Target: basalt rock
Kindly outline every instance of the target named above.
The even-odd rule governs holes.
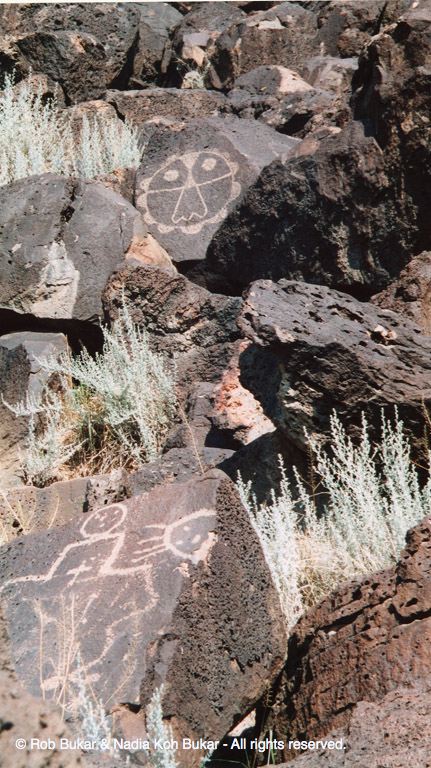
[[[401,688],[388,694],[376,703],[365,701],[359,702],[353,709],[348,727],[344,730],[324,737],[325,741],[331,740],[342,748],[337,750],[325,748],[311,751],[278,768],[348,768],[382,768],[401,768],[407,764],[411,768],[430,768],[431,764],[430,758],[431,742],[429,735],[428,723],[431,716],[431,691],[429,686],[418,685],[413,687]]]
[[[200,117],[215,116],[222,110],[226,101],[224,95],[214,91],[207,91],[203,89],[187,90],[172,88],[148,88],[143,90],[125,91],[107,91],[106,100],[115,107],[116,112],[122,117],[130,121],[138,127],[149,121],[156,121],[162,118],[174,120],[178,125],[191,119]]]
[[[244,12],[233,3],[228,2],[193,4],[176,28],[172,38],[172,46],[166,57],[166,63],[168,70],[169,84],[177,86],[181,85],[187,73],[194,69],[204,68],[208,59],[214,43],[227,27],[246,17]]]
[[[428,730],[421,731],[421,725],[429,712],[431,684],[431,662],[429,654],[431,635],[431,520],[428,516],[407,534],[406,546],[396,567],[338,589],[299,621],[289,641],[288,658],[276,707],[276,731],[279,735],[289,733],[289,738],[320,738],[326,734],[348,730],[347,742],[351,740],[352,758],[350,763],[350,752],[344,752],[344,761],[333,752],[331,766],[344,766],[348,754],[350,766],[363,766],[365,757],[360,758],[360,745],[370,765],[403,765],[402,758],[409,743],[418,747],[418,755],[424,754],[429,743]],[[298,760],[298,766],[328,765],[326,761],[308,763],[305,757]],[[425,763],[413,762],[414,766],[430,764],[428,754]],[[381,732],[388,733],[378,744]],[[404,730],[407,739],[400,738]],[[374,758],[373,743],[377,751]],[[371,743],[365,744],[368,735]]]
[[[132,3],[116,4],[97,3],[90,6],[79,3],[75,4],[44,4],[30,5],[20,4],[4,8],[0,17],[0,23],[10,50],[9,55],[15,58],[19,71],[25,72],[31,67],[33,72],[46,74],[63,87],[68,103],[72,103],[102,97],[107,87],[124,87],[130,74],[130,59],[137,39],[140,17],[139,4]]]
[[[101,315],[101,295],[110,274],[128,258],[139,261],[170,266],[170,261],[164,252],[149,242],[145,228],[137,211],[130,203],[98,182],[84,181],[47,174],[17,181],[0,189],[0,307],[40,318],[56,319],[93,320]]]
[[[256,535],[233,485],[220,473],[181,484],[177,483],[122,503],[106,506],[62,528],[29,536],[1,549],[2,592],[16,673],[29,692],[50,701],[62,690],[66,702],[74,702],[81,673],[89,679],[95,696],[111,707],[117,702],[129,702],[146,708],[155,689],[163,685],[162,710],[177,736],[221,738],[262,695],[268,684],[282,669],[286,641],[278,597]],[[181,765],[198,766],[203,755],[197,751],[183,755]],[[61,653],[67,646],[69,662],[67,672],[63,669]]]
[[[153,133],[146,148],[143,162],[137,173],[136,190],[136,204],[150,232],[166,250],[174,263],[203,261],[211,239],[266,165],[276,158],[287,158],[297,144],[297,140],[279,135],[271,129],[256,122],[227,117],[191,120],[180,131],[162,127]]]
[[[429,214],[431,203],[430,169],[431,165],[431,130],[429,119],[431,104],[431,5],[428,0],[423,0],[406,12],[397,23],[373,39],[360,57],[359,68],[353,82],[354,89],[353,104],[355,117],[363,121],[368,134],[374,136],[385,153],[389,172],[396,181],[403,196],[417,211],[417,243],[411,252],[418,253],[431,248],[431,222]]]
[[[431,334],[431,252],[423,252],[412,259],[396,280],[380,293],[372,297],[371,302],[383,309],[389,309],[409,318],[422,328],[425,333]]]
[[[133,57],[132,72],[128,87],[149,87],[160,84],[165,78],[166,66],[165,56],[170,50],[170,35],[182,19],[181,13],[169,3],[163,2],[135,4],[139,9],[139,32]]]
[[[385,166],[385,156],[374,138],[364,136],[360,123],[352,123],[343,130],[335,128],[330,136],[311,136],[296,148],[296,156],[284,162],[276,161],[262,171],[258,179],[236,203],[234,211],[222,222],[208,249],[206,262],[209,270],[221,273],[239,292],[252,280],[262,278],[277,280],[283,277],[319,283],[364,297],[372,295],[396,277],[411,257],[414,242],[419,238],[415,207],[399,194],[396,183]]]
[[[306,447],[304,427],[314,436],[325,439],[329,433],[329,416],[334,409],[352,434],[359,436],[361,413],[365,414],[369,423],[379,428],[382,408],[389,417],[396,407],[408,434],[412,438],[416,456],[427,454],[423,440],[424,424],[424,406],[431,405],[430,370],[431,339],[412,322],[389,310],[384,310],[323,287],[290,281],[274,284],[268,281],[258,281],[252,285],[246,295],[239,322],[242,332],[256,344],[244,353],[241,380],[264,405],[264,410],[289,439],[302,449]],[[259,370],[266,370],[264,388]],[[251,353],[254,358],[254,367],[247,359]]]
[[[319,44],[317,40],[317,20],[315,14],[294,3],[284,2],[268,10],[250,14],[244,19],[237,20],[218,37],[211,52],[211,62],[216,74],[212,79],[213,87],[231,88],[238,77],[260,65],[283,65],[300,73],[305,62],[310,56],[319,54]]]

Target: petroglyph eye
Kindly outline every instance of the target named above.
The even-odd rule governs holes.
[[[187,559],[197,562],[205,556],[206,552],[210,549],[215,537],[213,530],[215,518],[214,511],[203,509],[189,515],[184,519],[167,526],[164,537],[164,546],[166,550],[171,552],[182,559]]]
[[[237,165],[231,161],[229,157],[218,152],[218,151],[187,152],[181,157],[174,156],[145,183],[146,191],[143,198],[147,209],[146,220],[157,224],[162,232],[178,228],[183,232],[193,234],[199,232],[206,223],[217,221],[226,212],[226,206],[240,193],[240,185],[234,181]]]
[[[176,181],[179,179],[180,175],[178,170],[176,169],[171,169],[173,170],[168,170],[165,172],[163,177],[165,181],[169,182]]]
[[[106,507],[91,514],[81,527],[81,532],[84,537],[92,537],[113,532],[119,528],[123,523],[127,514],[127,508],[122,504],[117,504]]]

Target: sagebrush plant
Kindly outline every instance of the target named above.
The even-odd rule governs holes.
[[[315,470],[325,490],[321,512],[317,513],[315,499],[306,489],[295,471],[296,484],[289,483],[284,465],[280,458],[282,477],[279,494],[273,493],[269,504],[258,505],[251,492],[251,485],[239,481],[240,494],[258,534],[280,598],[287,624],[290,629],[303,611],[320,600],[343,581],[375,572],[395,563],[404,543],[407,530],[431,512],[431,479],[421,489],[416,469],[411,460],[410,446],[404,432],[403,423],[396,412],[392,422],[382,414],[381,440],[373,446],[369,436],[369,427],[364,416],[359,444],[354,445],[336,414],[332,414],[330,452],[323,450],[315,440],[308,439],[315,458]]]
[[[112,735],[112,718],[106,714],[105,709],[102,702],[97,700],[91,688],[87,682],[85,674],[81,663],[79,652],[77,656],[76,673],[76,678],[77,696],[75,704],[76,714],[74,721],[75,729],[78,730],[80,738],[91,742],[94,746],[95,751],[110,752],[110,747]]]
[[[154,745],[159,741],[172,743],[173,737],[172,730],[169,725],[163,719],[162,701],[163,691],[163,685],[154,691],[146,710],[146,722],[147,734],[150,745],[148,764],[151,768],[177,768],[177,764],[175,750],[171,748],[159,749]]]
[[[164,358],[151,350],[146,332],[133,323],[128,307],[123,299],[117,317],[111,328],[103,327],[103,350],[92,357],[85,348],[76,356],[65,354],[38,360],[41,368],[62,383],[54,393],[47,385],[35,402],[20,403],[14,406],[8,405],[17,415],[27,415],[29,419],[29,433],[26,448],[22,456],[23,471],[26,482],[42,486],[60,477],[105,472],[120,466],[131,469],[157,458],[163,447],[168,430],[177,412],[174,370]]]
[[[108,173],[121,167],[135,167],[139,164],[142,150],[139,146],[137,129],[129,123],[104,117],[82,118],[80,129],[74,128],[73,111],[60,110],[56,96],[44,102],[41,86],[34,88],[31,84],[31,78],[15,87],[14,75],[5,75],[0,96],[0,186],[28,176],[50,172],[63,175],[90,178]]]

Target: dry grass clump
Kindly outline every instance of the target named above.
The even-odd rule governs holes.
[[[0,94],[0,186],[28,176],[50,172],[68,176],[91,178],[109,173],[119,168],[135,167],[139,164],[142,152],[139,146],[137,129],[127,122],[94,116],[90,121],[84,115],[79,131],[73,130],[73,114],[59,109],[56,98],[44,101],[41,88],[35,89],[27,82],[21,83],[19,88],[14,88],[14,77],[6,74]]]
[[[379,444],[371,445],[368,425],[364,417],[359,445],[354,445],[335,414],[331,418],[331,451],[326,453],[315,441],[309,440],[316,464],[315,470],[324,490],[323,512],[318,514],[314,497],[308,493],[296,472],[296,488],[289,483],[281,458],[282,479],[278,495],[273,492],[270,504],[258,505],[252,495],[250,484],[239,483],[240,493],[259,537],[277,589],[288,627],[292,627],[304,610],[317,603],[341,583],[352,578],[361,577],[385,568],[396,562],[404,543],[407,530],[431,512],[431,480],[421,489],[416,470],[410,459],[410,447],[403,430],[403,424],[396,412],[393,424],[382,415],[382,437]]]
[[[15,414],[29,417],[29,430],[26,448],[22,455],[22,468],[25,482],[42,487],[57,479],[106,472],[119,467],[131,469],[153,460],[160,454],[169,428],[177,411],[177,404],[173,372],[162,356],[151,351],[146,333],[132,322],[127,306],[123,301],[118,318],[111,328],[103,327],[103,349],[93,358],[85,349],[75,357],[64,355],[38,361],[42,368],[57,379],[59,383],[55,391],[46,386],[37,400],[28,399],[14,406],[7,404]]]

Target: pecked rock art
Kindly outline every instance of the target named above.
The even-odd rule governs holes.
[[[118,503],[94,512],[84,519],[72,541],[55,553],[48,568],[35,568],[35,572],[7,580],[1,591],[20,598],[19,610],[11,621],[25,621],[28,650],[20,660],[17,671],[32,692],[66,707],[72,706],[81,673],[85,675],[86,682],[108,701],[115,676],[116,696],[131,690],[127,680],[137,669],[136,643],[144,641],[149,628],[154,629],[163,614],[177,595],[182,573],[187,573],[187,563],[197,564],[207,555],[216,538],[212,530],[216,517],[215,512],[208,509],[199,509],[171,522],[143,525],[137,530],[129,531],[128,522],[129,510],[126,504]],[[159,607],[165,577],[171,588]],[[107,596],[109,600],[111,618],[106,622]],[[118,674],[120,665],[124,667],[123,678]],[[114,676],[109,672],[111,665],[116,668]],[[131,590],[132,580],[136,588]]]
[[[194,688],[192,699],[200,704],[184,714],[184,702],[168,706],[187,736],[191,730],[201,735],[211,719],[220,736],[228,730],[235,712],[235,696],[258,698],[269,677],[282,666],[285,640],[278,599],[253,529],[230,481],[217,471],[213,476],[155,489],[144,495],[110,505],[82,516],[67,525],[24,537],[0,550],[0,594],[7,622],[16,674],[30,693],[61,706],[66,713],[75,711],[82,688],[108,708],[119,702],[145,703],[154,687],[165,683],[183,698]],[[196,722],[196,711],[202,711],[202,726]],[[239,659],[232,669],[231,658]]]
[[[231,117],[207,117],[188,121],[186,125],[171,127],[161,126],[153,128],[136,181],[136,204],[150,233],[160,242],[174,262],[204,260],[209,243],[216,231],[239,203],[249,186],[254,183],[262,169],[276,159],[288,157],[298,140],[277,133],[271,128],[252,121]]]
[[[190,152],[182,156],[172,156],[161,169],[156,172],[143,186],[145,191],[142,197],[146,210],[144,217],[148,224],[155,224],[160,232],[169,232],[178,227],[183,233],[198,234],[205,225],[222,220],[226,214],[228,205],[240,194],[241,186],[234,180],[239,166],[230,159],[228,155],[214,151]]]

